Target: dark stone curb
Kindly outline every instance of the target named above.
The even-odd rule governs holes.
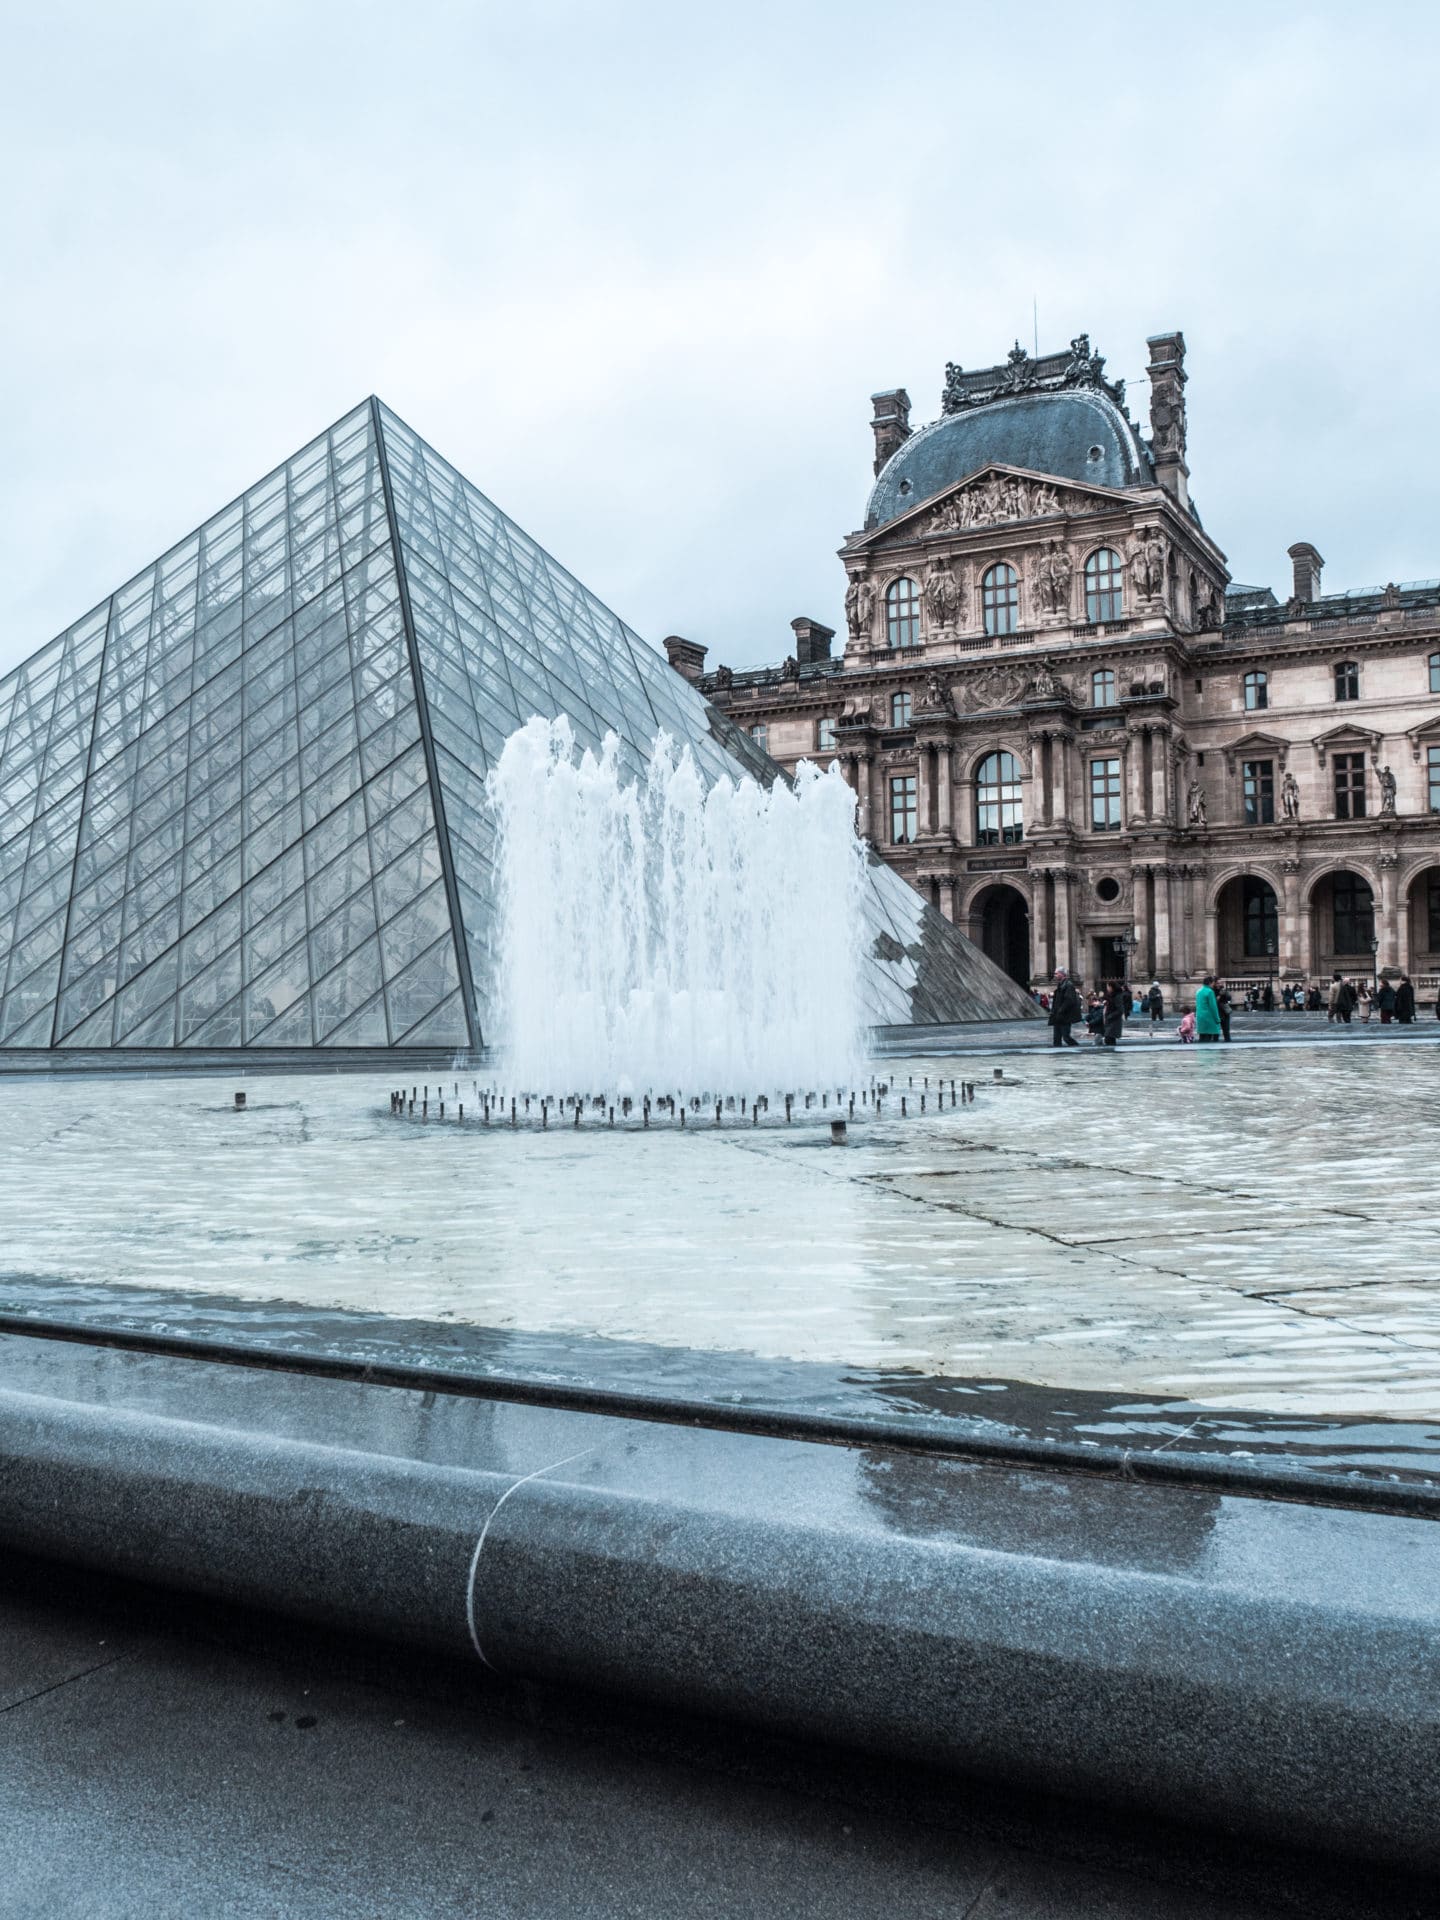
[[[849,1448],[402,1389],[7,1338],[0,1348],[0,1538],[25,1551],[477,1658],[506,1676],[602,1690],[1108,1803],[1418,1867],[1440,1864],[1440,1529],[1426,1520],[1250,1499],[1210,1489],[1146,1486],[871,1446]]]

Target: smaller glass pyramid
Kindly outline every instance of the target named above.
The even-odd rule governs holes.
[[[743,768],[769,780],[774,765],[610,611],[377,400],[365,402],[0,682],[0,1046],[8,1049],[469,1048],[485,1043],[494,830],[483,782],[507,735],[531,716],[565,713],[586,745],[616,731],[629,772],[639,773],[659,728],[688,743],[709,778]],[[1027,996],[878,861],[872,863],[873,1017],[880,1024],[1012,1017],[1033,1011]]]

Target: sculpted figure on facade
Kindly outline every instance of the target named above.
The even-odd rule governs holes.
[[[1144,535],[1130,562],[1132,578],[1141,597],[1149,601],[1159,599],[1165,583],[1165,545],[1159,534],[1152,531]]]
[[[1281,784],[1281,799],[1283,816],[1286,821],[1298,821],[1300,817],[1300,792],[1298,783],[1293,772],[1287,770]]]
[[[1089,512],[1101,505],[1082,496],[1063,495],[1049,483],[1036,483],[1013,476],[999,476],[973,484],[939,503],[921,530],[929,534],[951,534],[1005,522],[1050,516],[1066,512]]]
[[[925,606],[931,629],[936,632],[952,632],[960,626],[963,618],[963,595],[961,587],[949,563],[943,561],[933,564],[926,575],[923,589]]]
[[[1187,817],[1190,825],[1203,827],[1207,825],[1207,802],[1204,788],[1198,780],[1191,780],[1187,797]]]
[[[1071,699],[1069,688],[1047,663],[1042,663],[1030,677],[1023,696],[1027,700],[1041,700],[1054,701]]]
[[[1397,784],[1396,779],[1390,767],[1386,765],[1377,769],[1377,777],[1380,788],[1381,802],[1380,811],[1382,816],[1394,816],[1397,809]]]
[[[1059,544],[1053,542],[1036,565],[1033,582],[1043,614],[1057,616],[1068,611],[1072,566],[1069,556]]]
[[[874,589],[868,579],[861,575],[852,575],[846,591],[845,600],[845,611],[850,632],[858,638],[868,633],[871,626],[875,601]]]
[[[1037,381],[1036,370],[1029,353],[1017,341],[1007,357],[1007,362],[1002,378],[1002,390],[1008,393],[1017,393],[1027,391],[1035,386]]]
[[[716,689],[722,691],[732,689],[734,682],[734,676],[733,671],[729,666],[722,664],[717,666],[714,677],[714,685]]]
[[[1065,367],[1063,380],[1067,387],[1097,387],[1101,385],[1105,361],[1104,357],[1092,352],[1088,333],[1082,333],[1071,340],[1069,357]]]
[[[916,704],[916,713],[953,715],[954,711],[950,690],[942,681],[938,673],[932,671],[927,676],[924,688]]]

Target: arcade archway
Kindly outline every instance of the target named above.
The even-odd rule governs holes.
[[[983,889],[971,903],[968,930],[971,938],[991,960],[1019,984],[1028,987],[1031,975],[1030,926],[1029,906],[1025,896],[1013,886],[994,884]]]

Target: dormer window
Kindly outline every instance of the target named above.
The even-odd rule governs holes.
[[[892,648],[912,647],[919,644],[919,591],[914,578],[903,577],[891,583],[886,593],[886,615],[887,643]]]
[[[1084,568],[1086,619],[1090,624],[1118,620],[1123,613],[1123,578],[1120,557],[1113,549],[1101,548],[1087,557]]]
[[[1014,569],[1006,563],[1000,563],[987,570],[982,579],[982,609],[984,630],[987,635],[1008,635],[1018,630],[1018,577]]]

